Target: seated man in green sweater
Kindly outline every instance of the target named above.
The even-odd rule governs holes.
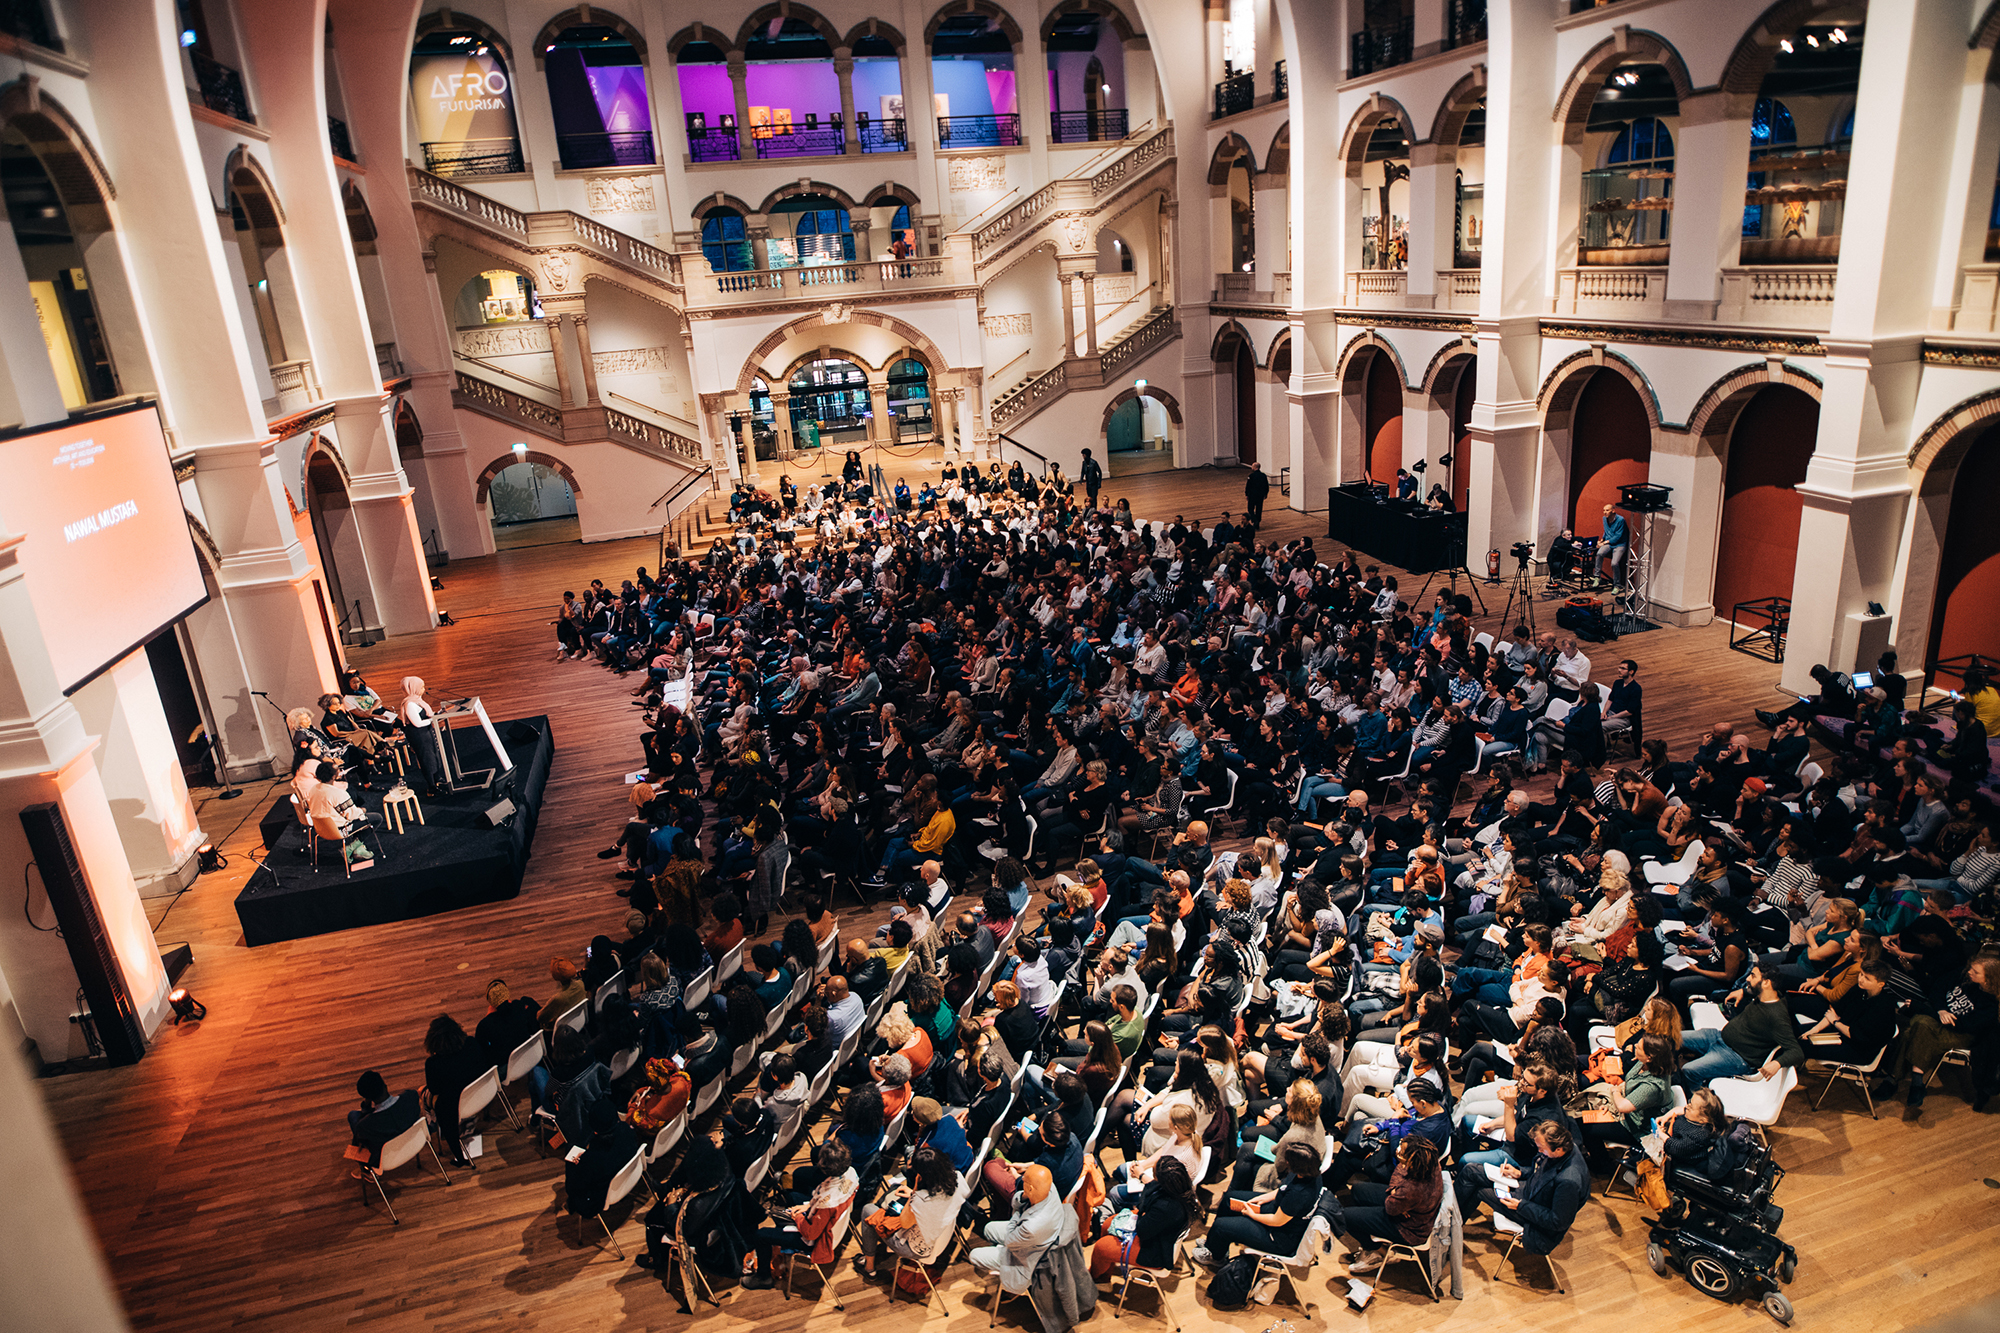
[[[1726,1003],[1735,1010],[1723,1029],[1694,1029],[1683,1032],[1682,1047],[1687,1060],[1678,1077],[1683,1087],[1691,1091],[1702,1088],[1715,1079],[1729,1077],[1770,1078],[1782,1068],[1801,1066],[1807,1055],[1798,1038],[1790,1012],[1780,1000],[1776,985],[1755,965],[1745,975],[1741,988],[1731,993]]]

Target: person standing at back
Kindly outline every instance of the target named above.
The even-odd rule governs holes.
[[[1092,455],[1091,449],[1085,448],[1082,452],[1082,460],[1080,472],[1087,494],[1089,506],[1093,510],[1098,507],[1098,498],[1103,479],[1102,467]]]
[[[1261,526],[1263,507],[1270,488],[1270,482],[1260,462],[1255,464],[1245,483],[1246,511],[1248,524],[1253,528]]]

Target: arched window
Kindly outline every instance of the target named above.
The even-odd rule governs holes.
[[[680,91],[691,162],[735,161],[740,156],[733,86],[723,50],[711,42],[689,42],[676,53],[676,77]]]
[[[566,170],[654,164],[655,156],[645,72],[636,48],[618,30],[600,24],[565,28],[544,50],[543,55],[561,163]]]
[[[951,15],[940,24],[931,42],[933,95],[938,119],[940,146],[948,147],[1016,146],[1022,143],[1012,43],[1008,33],[988,16],[974,12]]]
[[[802,18],[773,18],[745,45],[747,108],[756,155],[761,159],[817,155],[840,155],[844,150],[839,83],[834,67],[832,47],[821,33]]]
[[[1051,139],[1059,143],[1122,139],[1127,131],[1127,118],[1122,106],[1124,99],[1123,44],[1116,29],[1097,12],[1082,9],[1056,18],[1045,41],[1051,94]]]
[[[789,407],[795,449],[813,448],[824,442],[846,443],[866,438],[872,411],[866,373],[861,367],[845,359],[812,360],[799,368],[789,380]]]
[[[467,30],[437,29],[422,36],[413,47],[410,72],[412,103],[426,168],[441,176],[486,176],[525,171],[513,109],[511,81],[502,55],[478,34]]]
[[[933,422],[928,371],[922,362],[907,358],[892,362],[887,375],[887,403],[893,422],[893,438],[900,440],[911,437],[927,437],[932,433]]]
[[[853,71],[851,77],[859,143],[863,152],[895,152],[908,150],[907,120],[901,83],[900,60],[891,41],[878,35],[860,37],[853,45]]]
[[[773,230],[767,245],[771,268],[807,266],[850,261],[856,257],[849,212],[834,200],[824,195],[795,195],[781,202],[769,214]]]
[[[1757,99],[1752,113],[1750,160],[1753,168],[1760,158],[1796,145],[1796,130],[1792,113],[1783,102],[1765,97]],[[1762,237],[1768,211],[1762,202],[1746,202],[1741,233],[1746,238]],[[1754,169],[1748,175],[1747,189],[1753,196],[1767,185],[1768,174]]]
[[[701,230],[703,252],[714,272],[748,271],[755,267],[753,247],[748,237],[745,218],[735,209],[719,207],[709,211],[704,217]]]

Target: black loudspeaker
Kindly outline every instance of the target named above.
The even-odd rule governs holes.
[[[143,1029],[119,963],[79,863],[58,805],[44,802],[24,809],[21,815],[29,845],[73,964],[99,1040],[113,1066],[137,1063],[145,1053]]]
[[[539,729],[527,722],[516,720],[506,724],[502,732],[505,743],[511,746],[532,746],[538,742],[540,735]]]
[[[483,811],[479,817],[479,826],[485,828],[498,827],[513,816],[517,808],[511,800],[503,798],[501,801]]]
[[[1556,620],[1559,627],[1571,631],[1579,638],[1589,641],[1601,642],[1618,639],[1618,635],[1614,626],[1601,612],[1591,607],[1564,605],[1557,609]]]

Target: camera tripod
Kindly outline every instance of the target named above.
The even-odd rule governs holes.
[[[1443,574],[1448,580],[1448,587],[1452,594],[1456,595],[1456,582],[1462,576],[1467,580],[1468,586],[1475,600],[1479,605],[1481,615],[1486,614],[1486,609],[1478,588],[1478,581],[1471,573],[1463,561],[1455,566],[1431,571],[1417,597],[1416,601],[1420,604],[1427,595],[1430,585],[1439,574]]]
[[[1532,584],[1533,576],[1531,559],[1517,557],[1517,568],[1511,580],[1507,599],[1501,618],[1502,630],[1509,630],[1515,623],[1524,623],[1532,633],[1538,632],[1535,611],[1535,598]],[[1518,600],[1523,609],[1522,620],[1515,622],[1512,618],[1513,607]]]

